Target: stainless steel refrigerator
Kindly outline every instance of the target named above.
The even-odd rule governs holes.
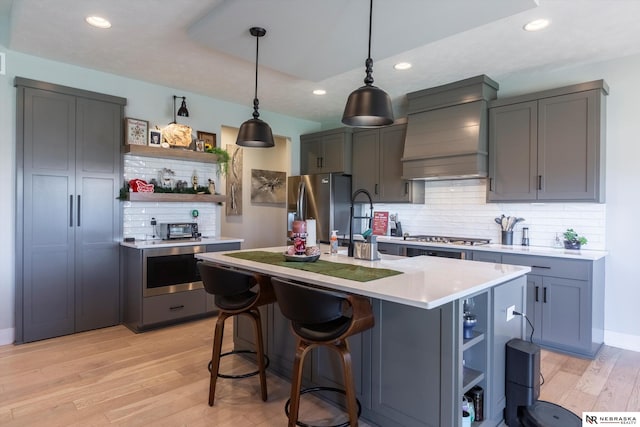
[[[328,243],[331,230],[338,230],[338,235],[348,235],[349,229],[351,186],[351,176],[340,174],[314,174],[316,175],[289,176],[287,183],[287,229],[290,237],[292,228],[292,224],[295,219],[316,219],[316,238],[318,242]]]

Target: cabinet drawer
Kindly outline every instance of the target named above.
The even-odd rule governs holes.
[[[206,294],[203,288],[195,290],[162,295],[144,298],[143,303],[143,324],[147,325],[162,322],[174,320],[204,313],[206,308]]]
[[[529,266],[533,269],[530,273],[545,276],[559,277],[582,280],[590,280],[590,262],[571,259],[563,259],[548,257],[543,257],[522,255],[502,254],[502,263],[507,264]]]

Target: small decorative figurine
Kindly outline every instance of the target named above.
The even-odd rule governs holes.
[[[216,193],[216,188],[215,183],[212,179],[208,179],[208,187],[210,194],[215,195]]]
[[[192,177],[192,181],[193,189],[197,191],[198,187],[198,176],[196,171],[194,170]]]

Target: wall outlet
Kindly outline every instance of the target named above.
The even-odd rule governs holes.
[[[506,320],[507,322],[511,320],[515,317],[514,310],[515,312],[515,305],[512,305],[506,309]]]
[[[6,73],[6,63],[5,65],[6,58],[5,53],[1,52],[0,53],[0,75],[5,75]]]

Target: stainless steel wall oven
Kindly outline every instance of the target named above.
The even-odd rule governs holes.
[[[194,253],[206,252],[206,245],[197,245],[193,246],[179,246],[159,248],[145,249],[143,257],[143,295],[146,297],[185,291],[203,288]]]

